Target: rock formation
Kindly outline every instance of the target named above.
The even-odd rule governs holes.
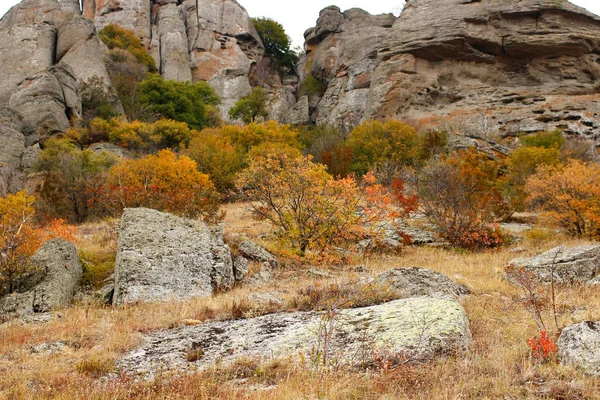
[[[17,292],[0,298],[0,319],[10,317],[50,311],[54,308],[70,306],[75,292],[79,286],[83,271],[76,248],[72,243],[65,242],[59,239],[55,239],[45,243],[35,254],[32,258],[32,263],[38,268],[33,274],[20,282]]]
[[[120,228],[117,257],[115,267],[113,305],[143,301],[149,302],[156,301],[179,300],[195,297],[208,297],[219,291],[231,288],[234,282],[234,276],[232,258],[229,247],[223,242],[222,233],[217,227],[212,229],[205,224],[149,209],[126,209],[123,215]]]
[[[257,318],[207,323],[162,331],[146,336],[142,347],[135,350],[119,362],[118,366],[127,372],[149,376],[161,370],[178,369],[208,369],[218,362],[222,365],[230,365],[238,359],[252,359],[269,360],[284,357],[300,358],[301,353],[305,358],[322,353],[322,339],[319,327],[324,325],[322,315],[316,312],[295,312],[269,315]],[[466,313],[460,304],[449,299],[411,298],[369,307],[341,311],[331,331],[327,350],[332,360],[340,365],[372,361],[378,350],[390,357],[390,361],[405,362],[426,360],[437,356],[466,350],[472,341]]]
[[[583,282],[584,283],[591,282],[600,272],[600,245],[587,245],[569,248],[561,247],[557,247],[537,256],[530,258],[522,258],[511,260],[509,265],[518,268],[524,268],[528,271],[532,272],[541,282],[549,283],[552,279],[552,273],[556,282],[565,283]]]
[[[350,126],[365,118],[397,118],[419,122],[423,125],[438,125],[444,122],[459,124],[461,129],[474,131],[497,130],[506,135],[558,128],[569,134],[596,137],[600,126],[600,117],[598,113],[600,69],[600,18],[564,0],[524,0],[517,3],[499,0],[408,0],[398,20],[388,16],[370,16],[358,10],[351,10],[341,14],[337,8],[329,7],[322,11],[315,28],[307,31],[305,46],[307,54],[304,75],[310,73],[326,85],[326,93],[312,103],[312,120]]]
[[[245,9],[236,0],[134,0],[130,1],[104,0],[83,0],[83,16],[93,20],[98,30],[110,24],[116,24],[135,32],[153,56],[161,74],[167,79],[183,81],[208,81],[222,99],[221,109],[223,117],[227,118],[227,112],[236,101],[251,92],[249,77],[252,70],[262,58],[264,51],[262,43]]]
[[[413,267],[411,268],[400,268],[392,269],[381,274],[376,277],[373,282],[374,286],[388,292],[398,298],[406,298],[423,296],[432,297],[442,297],[454,299],[464,295],[468,295],[472,293],[470,289],[462,285],[458,285],[446,276],[437,272],[422,268]]]
[[[559,352],[559,356],[561,363],[574,366],[588,374],[600,376],[600,322],[594,322],[589,321],[567,326],[563,329],[558,341]]]

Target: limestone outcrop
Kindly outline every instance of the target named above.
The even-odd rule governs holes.
[[[211,228],[203,223],[148,209],[125,209],[120,226],[117,257],[115,267],[113,304],[117,305],[136,302],[149,302],[187,299],[194,297],[208,297],[219,291],[231,288],[234,282],[233,264],[230,249],[223,241],[222,232],[217,228]]]
[[[561,363],[574,366],[586,373],[592,375],[600,376],[600,322],[595,322],[588,321],[578,324],[566,326],[562,331],[558,341],[559,355]]]
[[[468,295],[472,293],[470,289],[462,285],[457,284],[445,275],[428,269],[414,267],[409,268],[398,268],[392,269],[381,274],[374,278],[372,285],[391,294],[397,298],[406,298],[423,296],[456,299],[464,295]]]
[[[55,239],[45,243],[34,255],[31,260],[36,269],[34,273],[20,281],[16,292],[0,298],[0,319],[15,316],[22,316],[35,313],[47,312],[59,307],[65,307],[71,305],[74,295],[78,287],[83,274],[82,266],[75,246],[71,243]]]
[[[566,283],[592,283],[592,281],[600,272],[600,245],[594,244],[566,248],[561,246],[550,250],[549,251],[531,258],[522,258],[511,260],[509,265],[518,268],[523,268],[532,273],[542,282],[550,283],[554,274],[555,282]]]
[[[370,307],[342,310],[332,325],[324,323],[321,313],[311,312],[279,313],[256,318],[230,321],[210,322],[194,326],[160,331],[145,337],[143,345],[118,362],[118,367],[129,373],[150,376],[154,373],[170,369],[189,370],[210,368],[218,362],[222,365],[230,365],[238,359],[256,359],[264,361],[285,357],[296,359],[322,356],[324,351],[328,352],[327,358],[340,365],[349,365],[372,361],[380,353],[392,362],[417,362],[448,354],[465,351],[470,345],[472,340],[466,313],[461,305],[450,299],[410,298]],[[327,347],[322,347],[324,335],[328,335]],[[330,330],[323,331],[325,324]]]
[[[453,122],[466,132],[498,131],[505,136],[558,128],[569,134],[595,138],[600,128],[600,116],[597,111],[600,98],[597,82],[600,78],[600,18],[564,0],[524,0],[516,3],[497,0],[464,1],[460,0],[408,0],[399,18],[366,16],[363,11],[351,10],[340,14],[338,9],[330,7],[322,11],[315,28],[307,31],[305,46],[308,58],[304,65],[311,67],[310,71],[327,89],[310,111],[313,120],[350,127],[367,118],[412,120],[431,127]]]

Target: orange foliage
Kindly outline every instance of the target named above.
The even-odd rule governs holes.
[[[554,342],[548,335],[547,331],[540,331],[540,338],[532,338],[528,339],[527,343],[531,350],[533,358],[542,361],[549,361],[555,358],[557,354],[558,350],[557,346]]]
[[[162,150],[156,155],[151,155],[135,160],[125,160],[120,162],[109,171],[107,185],[103,188],[104,194],[104,205],[115,214],[121,214],[124,208],[147,207],[180,215],[190,217],[202,216],[206,221],[214,221],[219,219],[219,196],[208,175],[198,172],[196,162],[185,156],[179,157],[170,150]]]
[[[19,281],[22,277],[35,272],[36,267],[30,263],[30,258],[40,247],[45,241],[55,238],[61,238],[65,240],[74,240],[76,231],[74,227],[70,227],[62,220],[54,220],[46,227],[38,227],[33,224],[35,213],[33,206],[35,199],[24,191],[0,199],[0,294],[7,292],[10,293],[18,289]]]
[[[529,195],[529,205],[540,209],[544,212],[544,216],[563,227],[572,235],[579,236],[600,237],[600,165],[593,163],[586,163],[572,159],[566,166],[551,166],[541,167],[536,175],[532,176],[528,181]]]
[[[366,175],[362,188],[353,177],[336,179],[328,173],[325,165],[312,162],[312,157],[294,157],[284,153],[276,155],[273,154],[251,160],[249,168],[241,173],[236,184],[240,195],[249,202],[257,215],[272,222],[279,230],[279,238],[303,256],[308,249],[318,252],[321,256],[326,254],[334,247],[355,243],[357,239],[377,233],[378,224],[391,222],[395,219],[403,217],[416,208],[416,198],[404,195],[402,183],[398,183],[392,191],[377,183],[372,173]]]

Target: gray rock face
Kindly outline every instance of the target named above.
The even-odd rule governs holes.
[[[234,282],[232,259],[229,248],[223,241],[221,231],[209,228],[206,224],[190,220],[153,210],[140,208],[141,209],[126,209],[121,222],[115,271],[115,287],[113,301],[115,305],[141,301],[146,302],[174,300],[210,296],[219,291],[231,288]]]
[[[336,7],[328,7],[322,11],[313,32],[308,32],[306,50],[309,61],[303,65],[312,67],[310,71],[300,72],[301,76],[310,74],[320,81],[327,83],[327,90],[318,104],[313,119],[320,124],[336,125],[349,128],[359,123],[365,116],[372,73],[377,66],[377,49],[386,36],[395,19],[392,14],[373,16],[362,10],[352,9],[343,13]]]
[[[185,22],[183,18],[181,9],[176,4],[170,3],[159,7],[157,24],[160,56],[159,61],[161,75],[166,79],[170,80],[185,81],[191,81],[192,77],[188,49],[188,45]]]
[[[22,132],[22,116],[10,108],[0,106],[0,143],[2,143],[3,148],[0,152],[0,164],[3,164],[11,169],[15,170],[20,167],[22,156],[25,150],[25,138]]]
[[[248,358],[264,360],[285,357],[297,358],[302,353],[306,356],[323,354],[322,341],[324,324],[320,313],[310,312],[295,312],[269,315],[252,319],[208,323],[158,332],[145,337],[143,346],[128,355],[117,364],[126,371],[138,374],[151,374],[162,369],[207,369],[218,361],[227,366],[240,358]],[[384,351],[392,357],[392,361],[419,361],[466,350],[472,342],[468,319],[462,306],[456,302],[448,299],[412,298],[375,306],[341,311],[333,325],[330,345],[327,350],[330,360],[342,364],[348,364],[371,361],[378,351]],[[358,356],[364,348],[373,349]]]
[[[524,268],[537,276],[540,281],[547,283],[551,281],[553,270],[556,282],[563,283],[586,282],[590,281],[600,273],[600,245],[586,245],[571,248],[559,247],[552,249],[547,252],[531,258],[519,258],[510,261],[509,265],[518,268]]]
[[[559,357],[562,363],[574,366],[588,374],[600,376],[600,322],[592,322],[588,321],[582,323],[565,327],[562,331],[558,341],[559,353]]]
[[[36,252],[32,259],[32,263],[38,267],[35,274],[21,282],[18,292],[0,298],[0,318],[46,312],[58,307],[65,307],[71,304],[72,300],[83,274],[82,266],[75,247],[72,243],[65,242],[59,239],[55,239],[47,242]]]
[[[386,21],[384,16],[367,18],[361,10],[350,10],[342,14],[333,7],[326,8],[318,19],[316,28],[307,31],[305,45],[313,75],[326,84],[327,90],[317,107],[311,111],[313,120],[341,125],[350,128],[365,118],[415,120],[433,128],[444,122],[460,124],[462,132],[498,131],[505,136],[559,128],[568,134],[594,137],[600,124],[596,109],[600,97],[596,85],[600,75],[597,53],[600,47],[600,18],[564,0],[524,0],[517,3],[498,0],[465,1],[461,0],[412,0],[407,2],[399,18]]]
[[[81,102],[77,93],[78,86],[71,68],[62,64],[51,68],[47,71],[28,77],[20,83],[17,90],[10,98],[10,106],[24,116],[23,121],[25,131],[28,137],[28,146],[37,143],[40,139],[53,134],[65,131],[70,128],[70,117],[80,116]]]
[[[425,296],[426,297],[444,297],[454,299],[464,295],[468,295],[472,293],[470,289],[462,285],[457,284],[443,274],[423,268],[412,267],[410,268],[398,268],[387,271],[377,276],[374,280],[373,284],[391,293],[398,298],[405,298]]]

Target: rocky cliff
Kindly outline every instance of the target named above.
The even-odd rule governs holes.
[[[315,28],[307,30],[305,46],[307,56],[302,67],[304,76],[311,74],[326,86],[325,95],[311,98],[311,116],[314,121],[352,126],[364,118],[397,118],[419,122],[425,125],[451,121],[465,129],[494,129],[509,135],[519,132],[530,132],[558,127],[567,133],[595,137],[599,135],[600,119],[598,112],[600,96],[600,18],[564,0],[524,0],[516,1],[494,0],[408,0],[399,18],[389,15],[371,16],[360,10],[350,10],[342,13],[335,6],[322,10]]]

